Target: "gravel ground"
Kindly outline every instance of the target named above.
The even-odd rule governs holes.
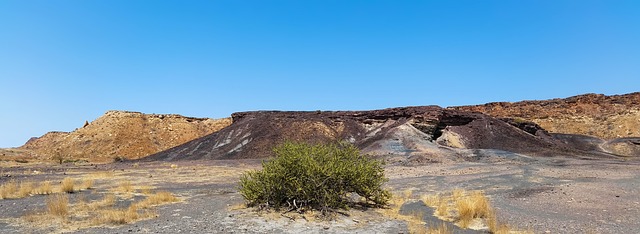
[[[123,163],[99,165],[2,165],[3,176],[0,181],[5,184],[9,179],[39,181],[46,180],[57,181],[69,176],[79,178],[97,174],[94,189],[71,194],[71,201],[97,198],[109,193],[117,181],[131,181],[134,186],[153,186],[154,191],[166,190],[180,197],[184,201],[156,207],[157,218],[117,226],[104,226],[79,229],[70,225],[62,229],[56,226],[40,227],[21,224],[18,218],[45,208],[45,196],[37,195],[19,199],[0,199],[0,233],[45,233],[49,232],[90,233],[362,233],[408,233],[406,221],[385,216],[374,210],[361,211],[355,210],[349,211],[350,216],[339,215],[334,221],[316,221],[299,218],[294,220],[272,213],[258,213],[246,208],[239,208],[243,201],[236,189],[238,178],[243,171],[259,168],[259,160],[238,160],[234,161],[187,161],[170,164],[158,162],[137,164]],[[508,155],[484,152],[484,157],[476,157],[468,162],[437,163],[408,166],[398,163],[386,166],[386,173],[390,180],[387,185],[393,192],[399,194],[407,190],[412,190],[412,202],[427,194],[443,193],[458,188],[470,190],[484,190],[496,209],[500,220],[522,230],[531,230],[537,233],[640,233],[640,198],[637,194],[640,187],[640,165],[638,161],[580,160],[559,157],[534,159],[517,155]]]

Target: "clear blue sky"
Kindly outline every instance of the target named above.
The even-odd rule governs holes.
[[[110,110],[126,110],[150,113],[175,113],[190,116],[220,118],[239,111],[271,109],[282,110],[355,110],[431,104],[446,106],[565,97],[585,93],[619,94],[640,91],[640,1],[559,1],[553,0],[515,1],[316,1],[308,0],[286,1],[187,1],[95,0],[61,1],[0,0],[0,147],[20,146],[32,136],[39,136],[49,131],[70,131]]]

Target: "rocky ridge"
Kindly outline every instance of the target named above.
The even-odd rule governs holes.
[[[104,115],[80,128],[70,132],[50,132],[40,137],[30,139],[26,144],[19,148],[28,151],[36,157],[44,159],[51,159],[55,157],[62,157],[66,159],[85,159],[91,161],[111,160],[115,158],[125,158],[130,159],[143,157],[181,144],[200,137],[210,134],[231,124],[231,118],[217,119],[187,117],[174,114],[144,114],[139,112],[117,111],[108,111]]]
[[[606,139],[612,139],[628,137],[640,137],[640,92],[627,94],[607,96],[602,94],[585,94],[562,99],[557,99],[537,101],[505,102],[497,102],[480,105],[452,107],[448,109],[475,112],[480,112],[497,118],[517,118],[533,122],[552,133],[573,134],[586,135]]]

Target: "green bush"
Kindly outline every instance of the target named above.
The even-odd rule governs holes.
[[[297,210],[302,211],[310,209],[320,210],[323,214],[336,209],[346,209],[355,204],[366,206],[378,207],[386,205],[390,197],[390,192],[381,188],[388,179],[384,177],[382,162],[360,154],[359,150],[353,145],[346,143],[312,145],[303,143],[286,142],[274,148],[275,158],[262,164],[263,169],[249,172],[243,174],[240,181],[240,192],[245,199],[248,206],[257,206],[261,208],[267,208]],[[359,196],[364,199],[359,203],[355,203]]]

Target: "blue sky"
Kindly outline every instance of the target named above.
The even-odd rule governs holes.
[[[586,93],[620,94],[640,91],[640,1],[477,1],[204,1],[96,1],[48,1],[0,0],[0,147],[20,146],[32,136],[39,136],[49,131],[70,131],[110,110],[126,110],[150,113],[175,113],[189,116],[221,118],[239,111],[272,109],[281,110],[356,110],[431,104],[446,106],[565,97]]]

